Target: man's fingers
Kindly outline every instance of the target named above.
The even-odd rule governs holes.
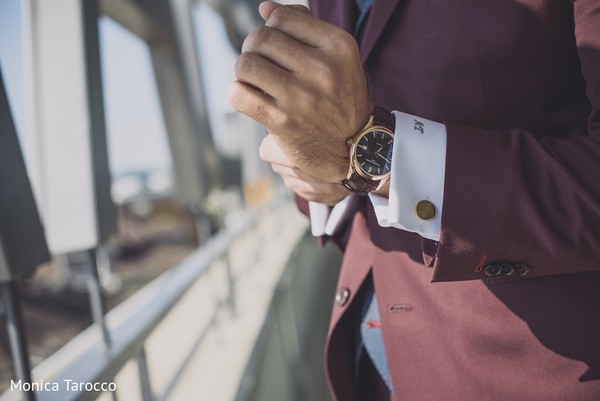
[[[289,71],[299,72],[305,66],[307,57],[316,49],[306,46],[281,31],[265,26],[259,26],[245,39],[242,48],[242,53],[250,52],[258,54],[275,64]]]
[[[268,134],[263,140],[259,149],[259,154],[262,160],[263,160],[274,165],[284,166],[291,169],[296,167],[295,165],[287,156],[276,143],[275,138],[272,134]]]
[[[235,110],[248,116],[266,127],[270,126],[273,122],[273,117],[277,112],[277,108],[275,104],[274,99],[260,90],[240,81],[235,81],[230,85],[229,92],[229,103]]]
[[[268,5],[263,6],[266,10],[262,17],[269,16],[266,20],[265,26],[277,29],[291,37],[309,46],[316,47],[321,47],[326,43],[330,43],[337,39],[332,37],[332,32],[343,33],[346,32],[324,21],[312,16],[305,7],[280,6],[273,7],[268,3],[261,3]]]
[[[310,14],[308,8],[302,5],[290,5],[286,6],[272,1],[264,1],[259,6],[259,12],[262,18],[267,21],[271,14],[276,8],[283,7],[289,7],[305,13]]]
[[[286,92],[288,84],[291,79],[290,72],[275,64],[256,53],[247,52],[240,55],[236,63],[234,71],[236,78],[240,81],[251,85],[267,93],[274,98],[281,98]]]

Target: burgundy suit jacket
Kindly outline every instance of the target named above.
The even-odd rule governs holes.
[[[352,218],[333,239],[345,250],[337,291],[349,290],[348,302],[334,303],[326,353],[327,369],[333,393],[338,401],[354,401],[353,371],[356,293],[371,271],[379,303],[384,341],[397,400],[408,401],[589,401],[600,400],[600,0],[375,0],[365,31],[361,54],[370,78],[375,104],[447,124],[447,156],[441,238],[437,243],[398,229],[379,227],[369,200],[362,198]],[[356,16],[354,0],[311,0],[312,13],[351,32]],[[527,265],[530,269],[528,276],[486,277],[483,266],[495,262]]]

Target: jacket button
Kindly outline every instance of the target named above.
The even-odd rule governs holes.
[[[483,271],[486,276],[490,277],[494,277],[502,274],[504,270],[502,265],[498,264],[490,264],[485,267]]]
[[[525,276],[530,272],[530,268],[527,265],[523,264],[516,264],[515,267],[515,274],[519,276]]]
[[[345,288],[340,289],[336,295],[335,297],[335,301],[339,306],[343,306],[346,305],[349,299],[350,295],[350,291],[348,288],[344,287]]]
[[[511,264],[504,264],[502,265],[503,269],[503,275],[506,276],[510,276],[514,274],[516,270],[516,269],[515,265]]]
[[[416,206],[416,213],[419,218],[423,220],[430,220],[434,218],[436,213],[436,211],[435,207],[432,202],[425,200],[421,200],[423,201],[418,202]]]

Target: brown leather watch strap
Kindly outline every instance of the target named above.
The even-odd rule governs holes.
[[[379,125],[385,127],[389,129],[393,132],[395,131],[395,118],[393,114],[389,111],[381,107],[375,106],[373,113],[374,118],[373,121],[373,125]]]
[[[349,178],[343,180],[342,184],[345,188],[351,192],[359,195],[364,196],[376,189],[380,181],[378,180],[372,180],[362,177],[358,173],[354,172]]]

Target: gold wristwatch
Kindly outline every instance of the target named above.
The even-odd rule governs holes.
[[[389,178],[391,171],[391,163],[394,138],[395,120],[391,112],[376,106],[368,122],[355,137],[348,139],[347,144],[350,149],[350,167],[346,177],[341,184],[349,191],[363,196],[382,187]]]

